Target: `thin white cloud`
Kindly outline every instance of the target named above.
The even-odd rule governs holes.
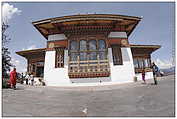
[[[23,50],[29,50],[36,49],[36,45],[32,45],[26,48],[21,49]]]
[[[18,73],[19,71],[21,73],[22,72],[26,72],[27,71],[26,67],[27,66],[23,64],[23,63],[18,60],[14,58],[13,59],[12,57],[11,62],[16,68]],[[13,69],[13,67],[11,67],[11,72]]]
[[[17,60],[13,58],[12,57],[11,62],[14,64],[20,65],[18,64],[20,63],[19,60]]]
[[[169,61],[165,61],[158,59],[157,59],[154,61],[157,66],[161,69],[163,69],[170,68],[174,66],[171,60]]]
[[[20,15],[20,14],[22,11],[17,8],[16,8],[12,5],[11,5],[8,3],[4,3],[2,6],[2,18],[3,22],[7,23],[12,17],[12,16],[16,15],[14,14]]]

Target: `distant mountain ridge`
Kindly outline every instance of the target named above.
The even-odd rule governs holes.
[[[175,66],[172,66],[174,67],[164,69],[160,69],[160,72],[161,70],[164,74],[165,75],[170,75],[175,74]]]

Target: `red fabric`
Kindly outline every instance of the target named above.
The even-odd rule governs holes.
[[[16,78],[17,74],[16,71],[12,71],[11,73],[10,71],[10,81],[13,86],[17,85],[16,84]]]

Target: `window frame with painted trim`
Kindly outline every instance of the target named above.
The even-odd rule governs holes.
[[[122,56],[121,46],[117,44],[113,44],[115,45],[111,45],[112,51],[113,64],[116,65],[123,65],[123,61]]]
[[[58,47],[56,48],[55,49],[55,68],[64,68],[64,49],[66,49],[62,47]]]
[[[69,56],[69,73],[70,71],[72,72],[73,70],[78,72],[82,72],[83,69],[86,73],[88,69],[89,70],[91,70],[88,72],[92,73],[96,73],[93,71],[97,70],[98,68],[98,66],[100,70],[102,66],[99,65],[102,64],[106,61],[107,65],[109,65],[108,60],[108,47],[105,39],[104,38],[88,37],[90,38],[86,37],[88,38],[81,38],[69,40],[68,48],[69,48],[68,54]],[[74,48],[72,48],[73,46],[71,45],[75,45]],[[98,64],[97,65],[97,66],[94,65]],[[74,57],[76,58],[73,58]],[[74,65],[76,66],[73,66]],[[94,70],[93,69],[94,67]]]
[[[152,67],[151,66],[151,59],[149,58],[144,58],[140,57],[142,58],[135,57],[137,58],[133,58],[134,67],[137,69],[148,68]],[[145,64],[145,62],[146,62],[146,63]]]
[[[108,59],[107,55],[108,53],[106,43],[106,41],[102,39],[91,39],[87,40],[83,39],[78,39],[80,40],[72,40],[68,42],[70,42],[69,49],[69,61],[74,61],[78,60],[77,58],[73,58],[74,56],[78,57],[80,61],[95,60],[99,60],[101,58],[103,60]],[[99,46],[100,45],[102,45],[98,43],[101,41],[104,41],[104,48]],[[72,45],[77,45],[76,46],[74,49]],[[91,44],[92,41],[96,43],[95,44]],[[101,54],[105,56],[103,56],[99,55]],[[86,54],[86,57],[81,57],[84,56],[85,56]],[[74,43],[75,41],[75,44]],[[90,47],[91,46],[93,47]],[[82,54],[84,55],[81,55]],[[91,57],[92,56],[94,57]]]

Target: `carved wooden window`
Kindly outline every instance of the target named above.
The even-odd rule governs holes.
[[[55,62],[56,60],[55,64],[55,67],[58,68],[63,68],[64,66],[64,48],[56,48],[56,53],[55,57],[56,55],[55,59],[56,58]]]
[[[87,49],[87,44],[86,40],[80,40],[80,51],[86,51]]]
[[[73,61],[77,61],[78,55],[78,53],[71,53],[70,56],[70,60]]]
[[[134,58],[133,63],[134,61],[134,66],[135,68],[139,68],[138,59],[136,58]]]
[[[79,47],[78,46],[78,42],[76,41],[71,41],[70,50],[75,51],[77,51]]]
[[[144,59],[144,67],[149,67],[149,64],[148,59]]]
[[[88,57],[89,55],[89,60],[97,60],[98,59],[97,56],[97,44],[96,40],[90,40],[88,43],[89,49],[88,50],[89,52]]]
[[[144,68],[144,61],[141,57],[139,60],[138,58],[139,64],[139,68]]]
[[[119,45],[113,45],[111,46],[112,48],[113,62],[114,65],[123,65],[122,57],[121,48]]]
[[[69,64],[68,69],[69,67],[69,72],[71,75],[76,74],[81,76],[82,77],[90,77],[87,75],[91,75],[91,77],[95,76],[98,73],[104,72],[105,76],[109,74],[109,65],[107,55],[107,48],[106,43],[104,39],[98,39],[95,37],[88,37],[86,38],[80,38],[74,39],[69,41]],[[99,76],[101,76],[100,74]]]
[[[150,63],[151,65],[150,60],[150,58],[135,58],[133,59],[134,65],[134,67],[137,68],[141,69],[144,68],[150,68]]]
[[[106,60],[107,58],[107,51],[106,44],[104,40],[74,40],[76,41],[72,40],[74,41],[70,41],[70,49],[69,51],[70,61],[74,61],[81,60],[79,61],[95,60]]]
[[[96,41],[97,40],[90,40],[89,43],[89,50],[91,51],[92,50],[96,50],[97,49],[96,44],[97,46]]]
[[[99,57],[100,61],[101,60],[107,59],[107,54],[106,49],[107,51],[106,46],[106,44],[104,40],[99,40],[98,43]]]
[[[143,61],[145,61],[145,66],[150,68],[151,66],[151,62],[150,58],[147,58]]]

